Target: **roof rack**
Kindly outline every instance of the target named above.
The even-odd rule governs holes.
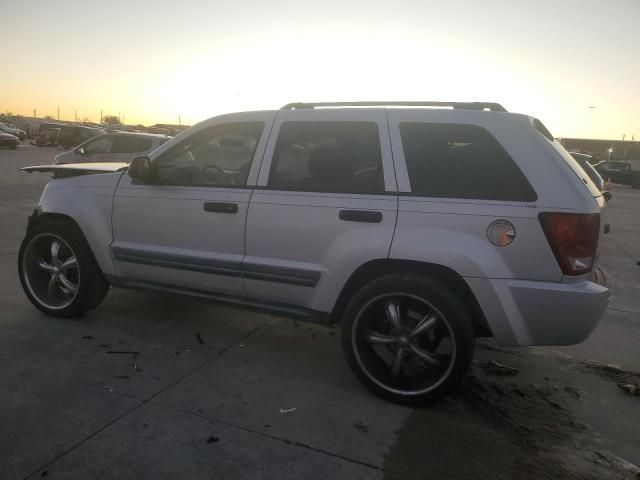
[[[290,103],[282,107],[281,110],[312,109],[326,107],[375,107],[398,106],[423,107],[447,107],[455,109],[472,110],[488,110],[502,112],[508,112],[501,104],[490,102],[453,102],[431,101],[356,101],[354,102],[322,102],[306,103],[302,102]]]

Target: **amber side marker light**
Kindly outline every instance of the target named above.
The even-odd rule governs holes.
[[[567,275],[581,275],[590,272],[593,268],[598,244],[600,221],[600,214],[546,213],[540,213],[539,219],[550,246],[563,273]]]

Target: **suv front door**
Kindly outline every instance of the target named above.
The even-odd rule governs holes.
[[[244,252],[245,221],[251,190],[247,185],[255,184],[262,156],[274,114],[253,113],[228,116],[195,129],[193,133],[177,143],[172,142],[154,153],[151,163],[154,179],[153,184],[138,184],[125,174],[120,182],[115,195],[113,210],[113,235],[112,252],[117,274],[125,283],[177,289],[185,293],[212,292],[230,295],[244,294],[240,267]]]
[[[325,312],[330,311],[340,290],[350,275],[361,265],[371,260],[387,258],[395,226],[397,210],[396,184],[385,113],[381,110],[327,110],[279,111],[268,145],[256,188],[250,202],[247,224],[246,255],[243,266],[246,292],[249,297]]]

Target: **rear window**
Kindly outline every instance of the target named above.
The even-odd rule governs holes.
[[[453,198],[531,202],[537,200],[537,195],[515,162],[494,137],[485,129],[479,126],[459,124],[445,124],[417,122],[400,124],[400,130],[404,152],[412,193],[425,196]]]
[[[152,145],[152,140],[149,138],[125,135],[116,137],[112,151],[112,153],[137,153],[146,151],[150,149]]]

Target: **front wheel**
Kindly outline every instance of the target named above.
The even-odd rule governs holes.
[[[342,324],[342,348],[348,363],[358,379],[377,395],[397,403],[415,405],[437,400],[452,392],[461,382],[470,365],[474,348],[474,334],[471,319],[464,305],[456,295],[437,281],[425,277],[398,274],[386,276],[373,281],[362,288],[352,299],[346,309]]]
[[[39,309],[50,316],[61,317],[70,317],[79,315],[99,304],[107,294],[108,285],[103,276],[84,237],[78,227],[68,222],[52,222],[37,225],[30,229],[21,246],[18,261],[19,275],[24,291],[31,302]]]

